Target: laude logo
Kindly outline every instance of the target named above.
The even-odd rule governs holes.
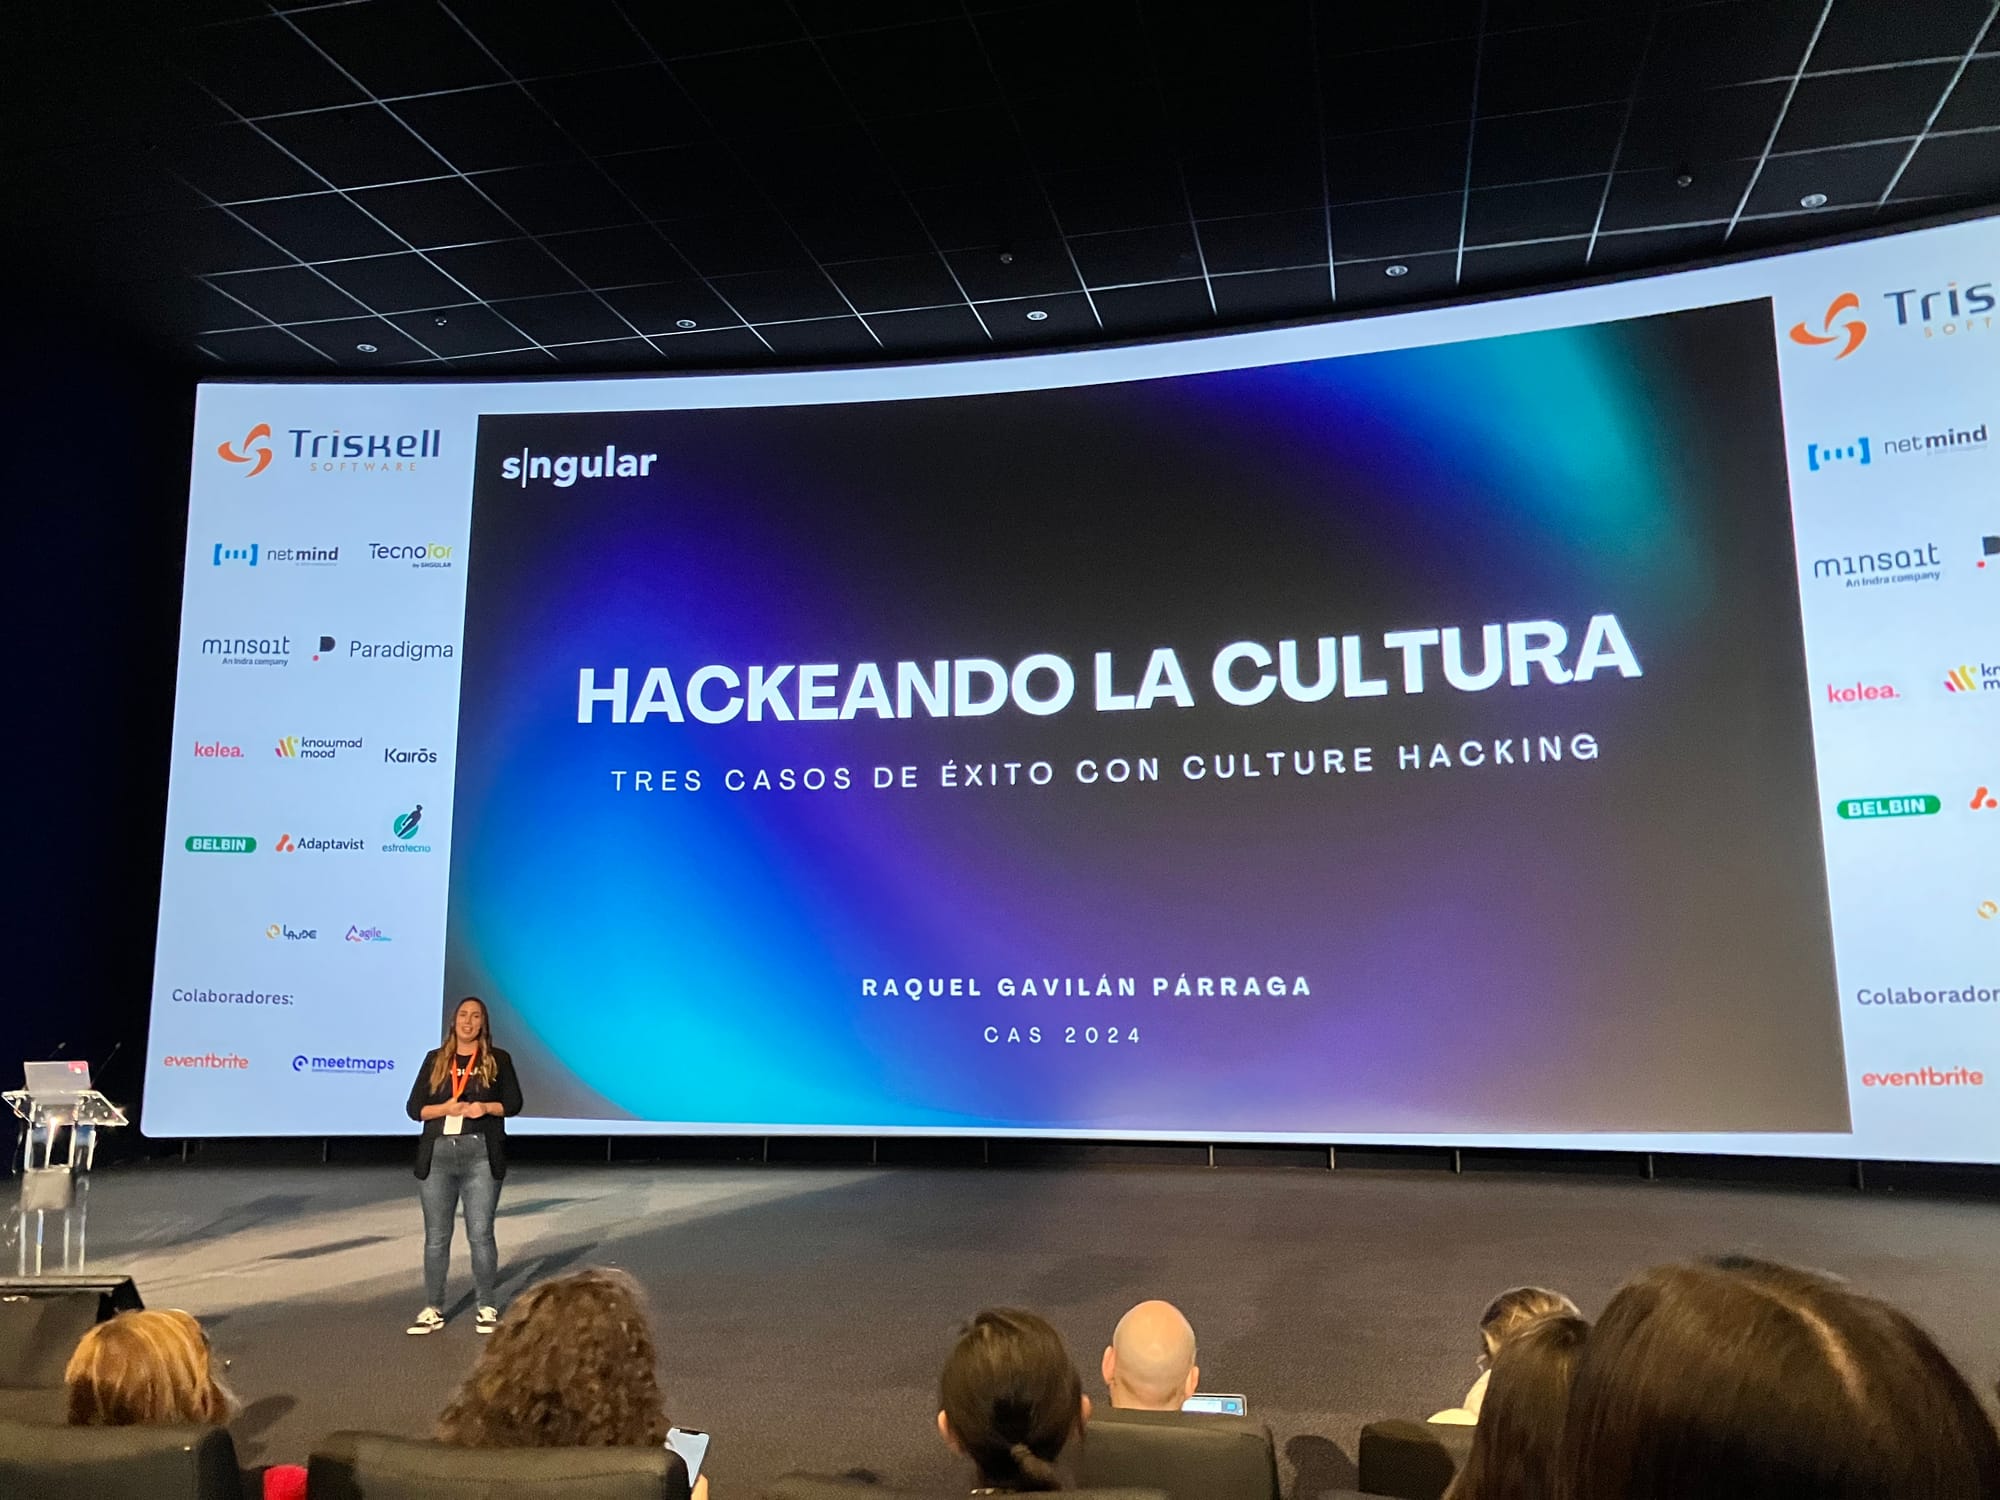
[[[1966,663],[1950,669],[1945,680],[1946,691],[1955,694],[1970,694],[1986,691],[2000,692],[2000,663]]]
[[[291,1067],[294,1072],[310,1072],[316,1074],[342,1074],[365,1077],[393,1072],[395,1064],[391,1059],[348,1056],[325,1056],[298,1054],[291,1059]]]
[[[272,940],[283,940],[291,942],[306,942],[317,941],[317,929],[295,929],[281,923],[269,925],[265,930],[266,938]]]
[[[243,752],[240,746],[219,742],[204,742],[197,740],[194,744],[192,753],[196,759],[243,759]]]
[[[344,936],[347,943],[384,943],[393,940],[378,927],[361,927],[351,925]]]
[[[270,443],[272,432],[268,423],[259,423],[249,431],[239,444],[221,443],[216,450],[219,457],[232,464],[239,465],[252,464],[244,476],[253,478],[262,473],[272,461],[273,453]]]
[[[259,548],[255,542],[242,547],[228,547],[221,543],[215,543],[212,552],[212,566],[222,567],[227,563],[240,563],[252,568],[257,567],[259,562]]]
[[[439,758],[437,752],[427,747],[406,748],[400,747],[385,747],[383,753],[384,764],[411,765],[435,765]]]
[[[287,832],[280,835],[274,846],[274,851],[288,854],[301,852],[318,853],[358,852],[365,849],[365,841],[359,838],[343,839],[314,836],[300,836],[296,838]]]
[[[1845,820],[1872,820],[1937,815],[1942,809],[1941,799],[1931,794],[1907,794],[1909,795],[1845,799],[1839,802],[1836,809],[1839,817]]]
[[[308,473],[385,475],[416,472],[422,460],[440,457],[442,450],[442,429],[427,428],[416,432],[386,433],[353,432],[339,430],[287,429],[292,460],[306,462]]]
[[[613,445],[607,445],[602,453],[553,455],[535,453],[524,447],[519,454],[502,459],[500,476],[526,490],[531,481],[542,481],[558,488],[568,488],[585,479],[647,477],[658,458],[658,453],[633,454],[621,452]]]
[[[275,754],[280,758],[290,760],[334,760],[344,751],[357,751],[363,748],[363,740],[359,737],[335,739],[288,736],[280,738],[275,747]]]
[[[382,845],[382,852],[413,853],[431,853],[433,848],[429,843],[415,843],[423,818],[423,804],[418,804],[408,811],[400,814],[392,820],[391,830],[396,842]]]
[[[452,559],[454,549],[451,545],[437,542],[391,544],[371,541],[369,548],[371,559],[378,562],[407,562],[412,568],[427,570],[448,570],[454,566]]]
[[[1793,325],[1788,336],[1794,343],[1806,346],[1842,345],[1834,356],[1835,360],[1845,359],[1859,348],[1867,336],[1868,324],[1860,315],[1860,298],[1855,292],[1843,292],[1831,301],[1819,321],[1817,332],[1803,320]]]
[[[1816,558],[1813,564],[1813,578],[1823,581],[1837,581],[1846,589],[1866,588],[1900,584],[1939,582],[1943,572],[1941,552],[1936,542],[1928,542],[1916,546],[1842,556]]]
[[[1846,705],[1900,700],[1901,695],[1893,684],[1870,684],[1858,682],[1850,686],[1837,686],[1831,683],[1826,685],[1826,696],[1829,704]]]
[[[1894,306],[1896,324],[1902,328],[1919,327],[1927,340],[1991,330],[1996,300],[1991,280],[1962,287],[1955,281],[1947,281],[1943,287],[1931,289],[1907,288],[1885,292],[1881,296]]]

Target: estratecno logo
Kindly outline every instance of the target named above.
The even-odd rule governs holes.
[[[338,1055],[332,1056],[297,1054],[290,1060],[294,1073],[335,1074],[359,1076],[372,1076],[394,1071],[394,1061],[386,1058],[370,1058]]]
[[[272,431],[268,423],[257,423],[237,445],[226,441],[219,445],[216,451],[219,457],[234,465],[252,464],[243,477],[253,478],[262,473],[271,464],[273,453],[270,443]]]

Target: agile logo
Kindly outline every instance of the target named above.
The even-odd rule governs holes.
[[[2000,691],[2000,664],[1983,663],[1979,664],[1962,664],[1949,670],[1944,684],[1948,692],[1969,694],[1982,691]]]
[[[334,760],[344,750],[360,750],[364,741],[360,738],[327,739],[287,736],[280,738],[275,747],[275,754],[280,758],[291,760],[307,759]]]
[[[607,445],[602,453],[553,455],[535,453],[524,447],[519,454],[502,459],[499,477],[516,483],[525,490],[531,481],[540,480],[559,488],[569,488],[582,479],[646,477],[659,457],[657,453],[636,454],[620,452],[615,445]]]
[[[423,804],[416,804],[412,809],[397,816],[392,821],[391,830],[396,842],[382,845],[382,852],[413,853],[432,853],[432,845],[412,842],[416,837],[422,821],[423,813]]]
[[[451,545],[437,542],[429,542],[418,544],[395,544],[371,542],[369,548],[371,559],[380,562],[408,561],[414,569],[447,570],[453,567],[452,556],[454,549]]]
[[[1942,578],[1942,557],[1937,543],[1929,542],[1912,547],[1814,559],[1813,570],[1814,579],[1842,581],[1844,587],[1850,589],[1900,584],[1936,582]]]
[[[227,547],[223,544],[217,543],[213,545],[212,566],[220,567],[227,563],[242,563],[253,568],[259,565],[259,545],[253,542],[245,547]]]
[[[257,847],[256,838],[249,836],[217,835],[194,835],[186,838],[184,846],[189,853],[228,853],[245,854],[254,853]]]
[[[1853,461],[1862,467],[1871,465],[1870,440],[1864,436],[1843,445],[1824,446],[1814,443],[1807,443],[1808,469],[1812,472],[1819,472],[1833,463]]]
[[[1926,339],[1955,336],[1964,333],[1990,331],[1997,299],[1991,281],[1969,285],[1961,289],[1956,281],[1947,281],[1942,288],[1927,290],[1908,288],[1883,293],[1884,300],[1894,303],[1898,327],[1920,327]]]
[[[381,943],[393,940],[378,927],[363,928],[351,925],[345,936],[345,941],[351,943]]]
[[[281,923],[272,924],[265,929],[265,934],[268,940],[281,939],[292,942],[317,941],[317,929],[294,929]]]
[[[1858,682],[1851,686],[1838,687],[1830,683],[1826,685],[1827,701],[1831,704],[1846,705],[1894,700],[1900,700],[1901,695],[1893,684],[1874,685]]]
[[[222,758],[235,759],[243,759],[241,746],[224,744],[220,742],[202,742],[198,740],[194,744],[192,753],[196,759]]]
[[[1971,800],[1970,809],[1976,811],[1987,811],[2000,810],[2000,799],[1987,787],[1983,785],[1977,788]]]
[[[1845,820],[1868,820],[1937,815],[1942,809],[1941,799],[1932,794],[1911,794],[1898,796],[1846,799],[1839,802],[1836,808],[1839,817]]]
[[[1812,331],[1803,320],[1793,325],[1788,336],[1794,343],[1806,346],[1820,346],[1844,342],[1843,347],[1833,356],[1836,361],[1846,358],[1860,347],[1868,334],[1868,324],[1860,315],[1860,298],[1852,291],[1840,294],[1830,302],[1821,319],[1819,332]]]
[[[239,444],[233,445],[226,441],[219,445],[216,451],[219,457],[232,464],[252,464],[244,477],[253,478],[262,473],[272,461],[273,451],[270,445],[272,431],[269,423],[259,423],[249,431]]]

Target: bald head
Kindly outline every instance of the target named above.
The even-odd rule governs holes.
[[[1182,1312],[1166,1301],[1150,1300],[1131,1308],[1118,1323],[1111,1343],[1103,1355],[1102,1372],[1114,1408],[1176,1410],[1197,1387],[1196,1342],[1194,1331]]]

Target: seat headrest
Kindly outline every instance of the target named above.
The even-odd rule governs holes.
[[[226,1429],[201,1426],[74,1427],[0,1420],[0,1495],[88,1495],[94,1500],[235,1500],[242,1492],[234,1441]]]
[[[539,1500],[689,1500],[687,1470],[679,1456],[664,1448],[467,1448],[373,1433],[350,1431],[335,1433],[316,1446],[309,1460],[309,1493],[317,1500],[470,1500]]]

